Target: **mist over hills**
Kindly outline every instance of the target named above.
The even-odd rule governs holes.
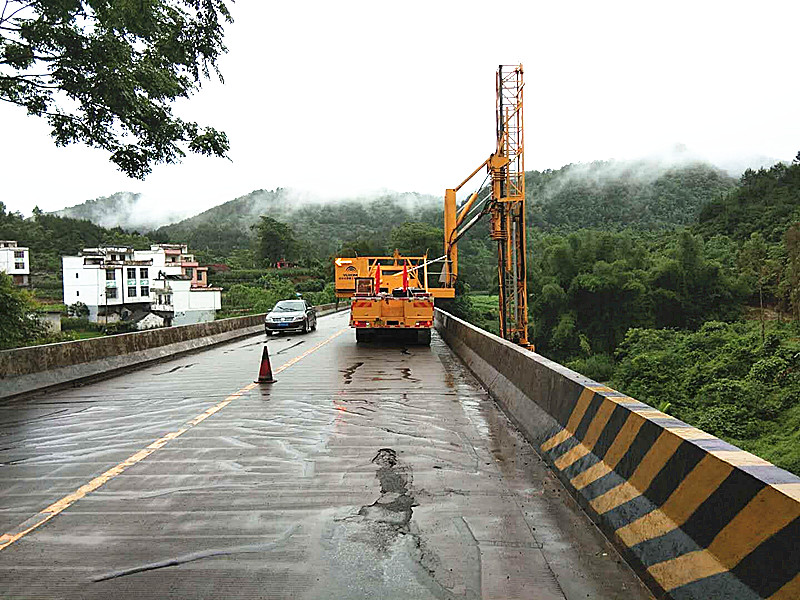
[[[336,200],[323,200],[291,190],[279,188],[275,190],[258,190],[205,211],[195,216],[153,231],[150,236],[160,241],[177,240],[185,241],[193,248],[221,256],[232,250],[249,247],[254,234],[252,228],[263,214],[290,225],[299,239],[312,249],[315,258],[327,257],[338,251],[343,241],[376,237],[386,240],[393,228],[408,220],[419,220],[431,222],[441,221],[442,206],[440,198],[424,194],[387,192],[365,197],[344,198]]]
[[[118,192],[108,196],[86,201],[80,204],[50,213],[59,216],[87,220],[102,227],[109,228],[120,227],[128,231],[145,231],[154,229],[168,223],[179,221],[192,213],[192,208],[182,208],[176,203],[175,207],[171,208],[163,203],[138,193],[128,192]]]
[[[88,220],[106,228],[120,227],[127,231],[151,231],[159,238],[203,241],[203,245],[220,249],[234,240],[230,232],[238,232],[239,237],[250,238],[252,226],[262,214],[293,225],[301,236],[311,221],[313,235],[339,239],[358,237],[362,224],[367,224],[370,234],[384,231],[381,223],[397,225],[405,220],[439,221],[430,211],[441,213],[442,197],[413,193],[381,192],[369,195],[324,199],[309,193],[291,189],[279,188],[274,190],[257,190],[193,215],[190,208],[176,200],[173,209],[137,193],[120,192],[57,211],[56,215]],[[647,159],[634,161],[599,161],[567,165],[557,170],[531,171],[526,172],[530,224],[546,229],[564,226],[571,228],[630,226],[647,229],[661,229],[694,222],[702,206],[736,186],[736,180],[721,169],[702,161]]]
[[[592,228],[616,229],[628,227],[641,230],[662,230],[695,223],[703,206],[735,188],[738,181],[721,169],[707,163],[690,161],[674,164],[650,160],[633,161],[601,161],[568,165],[557,170],[526,172],[526,191],[529,197],[528,210],[528,223],[545,230]]]

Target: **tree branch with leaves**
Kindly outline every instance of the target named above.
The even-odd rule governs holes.
[[[226,133],[173,115],[172,104],[177,98],[189,98],[212,73],[223,81],[216,62],[227,50],[223,42],[223,25],[233,22],[225,0],[5,0],[0,2],[0,99],[25,108],[29,114],[46,118],[52,129],[51,135],[59,147],[79,142],[110,152],[110,160],[129,177],[143,179],[155,164],[179,162],[189,152],[224,158],[230,146]]]

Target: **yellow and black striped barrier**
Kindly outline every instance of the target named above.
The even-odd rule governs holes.
[[[437,312],[437,330],[475,373],[533,443],[567,487],[657,595],[677,600],[750,599],[799,600],[800,592],[800,478],[738,448],[625,395],[598,384],[562,366],[480,330],[445,313]]]

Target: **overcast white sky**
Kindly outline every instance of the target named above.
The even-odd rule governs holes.
[[[650,156],[682,142],[693,152],[720,162],[761,155],[790,161],[800,149],[799,82],[797,71],[800,1],[597,2],[507,1],[500,3],[437,0],[393,2],[239,0],[232,8],[235,23],[227,28],[228,54],[220,61],[226,84],[211,83],[177,110],[181,116],[224,129],[232,140],[231,160],[189,157],[180,165],[161,165],[144,181],[130,180],[116,170],[104,153],[80,146],[54,147],[46,123],[11,105],[0,105],[0,198],[10,209],[29,214],[34,205],[51,211],[119,191],[143,192],[151,205],[182,207],[189,215],[259,188],[292,187],[332,197],[382,189],[439,194],[457,184],[494,149],[494,80],[496,65],[523,63],[525,70],[526,169],[556,168],[571,162]]]

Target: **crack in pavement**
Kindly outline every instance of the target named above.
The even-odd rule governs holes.
[[[304,339],[290,346],[284,348],[275,353],[275,355],[281,354],[304,343]]]
[[[283,533],[277,540],[267,543],[245,545],[221,549],[211,549],[187,554],[156,562],[111,572],[94,577],[92,582],[99,582],[147,571],[173,566],[177,566],[205,558],[243,553],[253,553],[269,551],[288,541],[299,528],[300,524],[295,524]]]

